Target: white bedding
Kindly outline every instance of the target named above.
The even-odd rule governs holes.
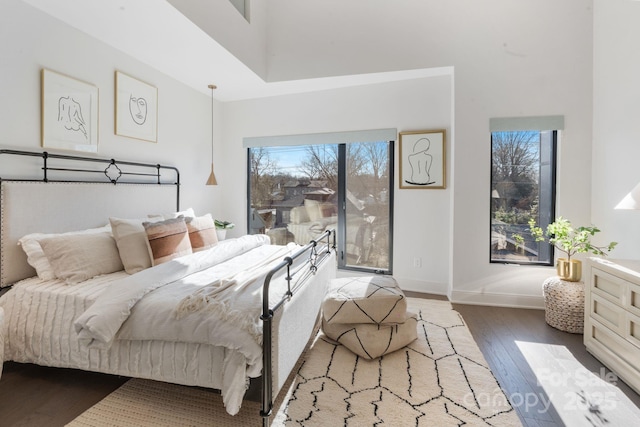
[[[181,258],[129,276],[124,271],[98,277],[74,286],[68,286],[59,281],[26,280],[15,285],[0,301],[6,312],[6,359],[52,366],[62,366],[141,377],[153,378],[190,385],[197,385],[221,389],[227,411],[233,415],[239,410],[248,379],[260,375],[262,366],[259,317],[261,306],[262,271],[251,276],[257,280],[232,282],[219,279],[234,277],[265,257],[284,258],[283,252],[295,249],[268,245],[267,237],[247,236],[222,242],[216,248],[191,255],[189,265]],[[175,311],[179,303],[194,294],[207,294],[222,283],[226,283],[230,291],[223,296],[237,308],[231,311],[226,303],[213,310],[205,306],[178,317]],[[272,301],[278,301],[285,291],[285,281],[276,281],[271,293]],[[243,327],[238,328],[239,319],[247,320]],[[224,366],[222,370],[211,365]]]

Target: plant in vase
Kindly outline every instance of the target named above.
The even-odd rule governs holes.
[[[235,227],[235,224],[231,222],[222,220],[215,219],[214,222],[218,239],[220,242],[220,240],[224,240],[226,237],[226,231]]]
[[[562,217],[558,217],[554,222],[549,224],[545,230],[535,224],[535,220],[531,219],[529,222],[530,231],[536,242],[546,241],[562,252],[566,253],[566,258],[558,258],[556,266],[558,275],[562,280],[573,281],[579,281],[581,278],[581,261],[572,259],[572,256],[578,253],[591,253],[595,255],[607,256],[607,253],[614,249],[618,242],[611,242],[605,246],[596,246],[591,243],[592,237],[601,230],[594,226],[587,227],[583,226],[573,228],[570,222]]]

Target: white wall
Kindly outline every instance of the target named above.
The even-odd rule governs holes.
[[[603,230],[603,241],[616,241],[620,243],[611,256],[617,258],[640,259],[640,211],[613,209],[640,180],[640,168],[637,163],[640,158],[640,80],[640,57],[637,53],[640,49],[640,2],[628,0],[595,0],[594,5],[594,86],[593,165],[592,218],[594,223]]]
[[[97,157],[164,164],[178,167],[182,172],[182,207],[193,206],[197,212],[217,212],[219,188],[204,186],[210,170],[211,134],[211,103],[210,98],[172,79],[120,52],[17,0],[3,0],[0,7],[0,147],[40,151],[40,71],[45,68],[91,83],[99,88],[99,151]],[[157,87],[159,100],[158,143],[153,143],[114,135],[114,70],[119,70]],[[7,164],[3,164],[2,178],[7,178]],[[219,104],[216,114],[221,117]]]
[[[265,80],[267,79],[267,25],[266,16],[267,2],[261,1],[250,1],[250,23],[241,15],[228,0],[167,0],[172,5],[251,69]],[[206,56],[206,51],[201,53]]]
[[[223,199],[230,219],[242,226],[234,229],[231,235],[246,233],[246,168],[247,154],[241,147],[243,137],[302,134],[386,128],[396,128],[404,130],[441,129],[451,130],[452,122],[452,75],[363,86],[302,94],[226,103],[224,112],[225,134],[223,174],[233,185],[223,184]],[[450,202],[452,189],[442,190],[395,190],[394,233],[394,274],[405,289],[445,294],[447,286],[450,243]],[[414,256],[422,257],[422,268],[413,268],[412,262]],[[396,148],[396,183],[397,177],[398,152]]]
[[[541,307],[541,284],[554,271],[550,268],[509,266],[489,263],[490,139],[488,123],[491,117],[565,115],[565,131],[559,148],[558,213],[578,223],[590,221],[592,88],[592,0],[526,0],[518,1],[500,0],[472,1],[400,0],[391,6],[385,0],[327,1],[316,3],[274,0],[268,10],[269,32],[269,78],[275,80],[441,66],[455,66],[455,125],[451,133],[453,145],[452,161],[453,207],[440,213],[450,216],[453,226],[450,259],[449,292],[453,300],[497,304],[509,304]],[[398,200],[396,211],[402,211],[411,207]],[[413,126],[427,127],[427,116]],[[446,262],[435,268],[445,269]],[[408,130],[398,123],[398,130]],[[405,244],[398,235],[398,244]]]
[[[39,71],[43,66],[96,84],[101,89],[100,114],[100,156],[174,163],[183,170],[183,203],[244,225],[246,206],[246,155],[241,147],[242,137],[392,127],[402,130],[447,128],[449,139],[449,188],[444,191],[396,191],[395,269],[407,288],[426,291],[448,291],[453,300],[541,307],[541,282],[553,269],[497,265],[488,263],[490,151],[488,121],[492,117],[562,114],[567,120],[559,151],[558,213],[582,224],[591,221],[591,175],[593,31],[592,0],[484,0],[452,0],[445,2],[434,0],[366,0],[309,2],[274,0],[259,8],[254,30],[220,23],[226,14],[216,16],[218,36],[251,66],[270,81],[443,66],[454,66],[454,77],[436,77],[432,84],[426,79],[230,103],[218,105],[216,121],[222,137],[216,139],[216,170],[221,185],[215,189],[202,186],[208,174],[209,99],[156,71],[15,0],[5,0],[0,13],[2,92],[0,102],[1,144],[38,149],[39,131],[32,119],[39,109]],[[160,94],[160,143],[152,144],[113,135],[113,73],[116,68],[157,86]],[[607,92],[613,84],[608,76],[596,79],[597,91]],[[611,135],[612,121],[602,119],[596,133]],[[418,252],[423,258],[423,271],[415,271],[409,261]],[[599,36],[595,40],[607,49],[619,41]],[[631,188],[638,177],[633,176],[615,191]],[[605,69],[606,55],[596,60],[596,70]],[[617,26],[602,14],[606,32]],[[625,66],[638,63],[621,57],[613,59]],[[593,152],[600,158],[609,155],[597,145]],[[263,34],[267,34],[265,55],[260,54]],[[432,223],[420,223],[423,211]],[[608,5],[608,13],[625,14]],[[605,163],[612,169],[617,159]],[[596,0],[601,9],[605,1]]]

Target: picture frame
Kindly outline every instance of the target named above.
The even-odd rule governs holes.
[[[446,189],[446,130],[435,130],[405,131],[399,133],[399,160],[400,164],[399,189]]]
[[[99,101],[99,91],[97,86],[48,69],[41,69],[41,147],[57,149],[96,153],[98,149]]]
[[[158,88],[116,70],[115,75],[115,134],[118,135],[157,143]]]

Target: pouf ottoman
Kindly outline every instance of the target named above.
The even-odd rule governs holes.
[[[323,316],[327,323],[372,323],[376,324],[401,323],[406,320],[406,299],[393,276],[367,276],[365,277],[354,277],[334,279],[330,283],[327,294],[323,302]]]
[[[372,359],[397,350],[417,339],[417,315],[407,312],[407,304],[404,294],[392,276],[366,276],[335,279],[331,282],[322,306],[322,330],[327,337],[341,344],[360,357]]]
[[[382,325],[368,323],[352,324],[328,323],[323,319],[322,329],[326,336],[341,344],[359,356],[368,359],[374,359],[402,348],[417,339],[417,315],[413,313],[407,313],[407,319],[402,323]]]

